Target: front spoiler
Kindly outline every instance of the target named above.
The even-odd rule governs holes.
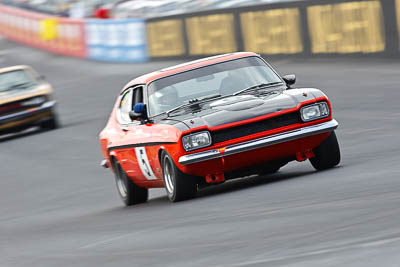
[[[182,165],[187,165],[200,162],[223,157],[236,154],[281,143],[290,141],[301,138],[319,134],[332,131],[338,127],[338,122],[333,119],[330,121],[326,122],[315,125],[309,126],[286,132],[261,138],[245,142],[232,145],[226,147],[224,154],[215,149],[182,156],[179,159],[179,163]]]

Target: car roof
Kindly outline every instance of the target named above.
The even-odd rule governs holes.
[[[132,80],[124,87],[122,91],[132,86],[140,84],[147,84],[157,79],[172,75],[186,71],[217,63],[223,62],[235,59],[247,57],[252,56],[259,56],[258,54],[251,52],[237,52],[235,53],[225,54],[204,58],[173,66],[143,75]]]
[[[15,65],[17,66],[13,66],[2,68],[0,68],[0,74],[3,73],[17,70],[21,70],[30,68],[29,66],[25,65]]]

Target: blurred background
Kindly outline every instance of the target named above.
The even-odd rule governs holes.
[[[289,1],[287,0],[87,0],[83,1],[73,0],[1,0],[2,3],[56,15],[78,18],[88,18],[92,17],[101,18],[146,18],[187,13],[195,11],[211,10],[215,9],[224,8],[246,6],[267,3]]]
[[[358,55],[399,56],[399,32],[400,0],[333,0],[325,1],[317,0],[297,1],[275,0],[155,0],[131,0],[127,1],[101,0],[74,1],[69,0],[2,0],[4,5],[0,5],[0,34],[9,39],[57,53],[105,61],[124,62],[144,62],[152,59],[169,58],[191,58],[240,51],[251,51],[268,56],[307,57],[317,55],[354,54]]]
[[[100,1],[0,0],[0,67],[24,64],[32,66],[53,86],[61,127],[52,131],[33,129],[0,138],[0,266],[161,266],[262,266],[311,267],[332,266],[373,267],[377,266],[398,267],[400,260],[400,164],[400,108],[400,63],[399,58],[400,0],[310,0],[298,1],[196,0]],[[339,122],[337,133],[342,153],[341,165],[331,170],[317,173],[308,162],[292,162],[275,174],[235,180],[201,191],[196,199],[174,204],[169,203],[164,189],[150,190],[149,202],[128,208],[123,207],[116,190],[112,173],[98,166],[102,159],[98,135],[104,127],[121,88],[130,80],[144,74],[197,58],[245,50],[259,53],[282,75],[293,73],[297,76],[296,87],[319,88],[330,97],[333,107],[333,115]]]

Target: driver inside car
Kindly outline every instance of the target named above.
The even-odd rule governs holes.
[[[241,69],[238,70],[232,70],[228,71],[228,75],[221,81],[220,90],[220,94],[223,95],[227,95],[232,94],[249,86],[243,80],[241,72]]]

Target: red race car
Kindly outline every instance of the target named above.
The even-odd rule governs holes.
[[[340,150],[334,131],[339,124],[333,119],[331,105],[326,95],[318,89],[306,88],[290,88],[295,82],[295,75],[288,75],[281,77],[259,55],[248,52],[242,52],[211,57],[175,66],[141,76],[131,81],[122,89],[106,126],[100,134],[101,149],[105,158],[101,164],[105,167],[110,167],[115,174],[117,189],[124,203],[130,205],[147,201],[149,188],[165,187],[169,199],[174,202],[194,197],[199,187],[221,183],[228,179],[254,174],[264,174],[276,172],[291,160],[304,161],[308,158],[317,171],[333,167],[340,163]]]

